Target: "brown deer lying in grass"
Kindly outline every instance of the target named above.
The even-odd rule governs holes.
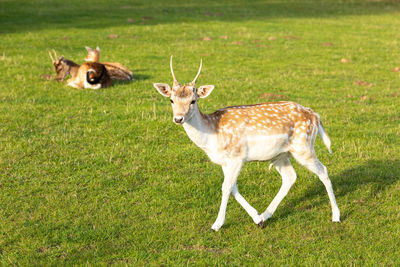
[[[294,157],[299,163],[317,175],[326,188],[332,209],[332,221],[340,222],[340,214],[326,167],[317,158],[314,147],[315,140],[318,134],[330,152],[330,140],[322,125],[319,115],[310,109],[294,102],[272,102],[249,105],[241,105],[222,108],[211,114],[203,114],[198,107],[198,99],[207,97],[214,89],[213,85],[196,86],[196,82],[201,70],[201,62],[198,73],[192,82],[182,85],[176,80],[172,66],[172,55],[170,65],[173,81],[172,87],[165,83],[153,83],[155,87],[161,95],[169,98],[172,105],[173,115],[173,122],[182,126],[191,140],[207,154],[211,161],[222,166],[224,177],[222,188],[222,199],[217,219],[211,228],[215,231],[219,230],[224,223],[227,204],[231,194],[252,218],[254,222],[260,226],[271,217],[296,180],[296,173],[289,158]],[[282,177],[282,186],[277,194],[265,211],[261,214],[247,202],[239,192],[237,185],[237,179],[243,164],[250,161],[268,161],[275,167]]]
[[[112,81],[104,65],[100,63],[92,62],[87,62],[81,65],[79,65],[72,61],[64,58],[64,55],[58,58],[56,52],[54,51],[54,59],[49,51],[49,55],[55,68],[57,75],[57,81],[62,82],[68,74],[71,74],[71,78],[67,80],[67,85],[76,88],[81,89],[86,88],[95,89],[104,88],[108,87],[112,85]]]
[[[119,80],[128,81],[132,80],[132,72],[124,66],[121,64],[117,62],[100,62],[100,48],[97,46],[96,50],[91,48],[87,46],[85,47],[88,53],[85,59],[86,62],[99,62],[105,66],[110,76],[113,80]]]

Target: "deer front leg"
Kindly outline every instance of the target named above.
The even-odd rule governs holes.
[[[243,207],[253,220],[254,222],[260,226],[262,226],[262,219],[258,214],[257,210],[252,207],[244,198],[239,192],[236,183],[233,188],[231,193],[240,205]]]
[[[78,89],[82,89],[84,87],[80,86],[79,82],[77,82],[77,79],[71,78],[67,80],[67,86],[70,86]]]
[[[231,193],[235,185],[242,166],[243,162],[242,160],[230,160],[222,167],[224,174],[224,181],[222,187],[222,198],[220,207],[219,212],[217,218],[215,222],[210,229],[217,231],[221,228],[225,220],[225,216],[227,204]]]

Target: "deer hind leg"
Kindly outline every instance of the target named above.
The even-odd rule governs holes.
[[[226,209],[229,197],[232,192],[234,188],[243,163],[242,160],[233,160],[228,162],[225,166],[222,167],[224,174],[224,181],[222,187],[222,198],[220,207],[219,212],[217,218],[215,222],[210,229],[217,231],[221,228],[225,220]]]
[[[336,201],[333,190],[331,181],[328,175],[327,169],[318,159],[315,155],[314,151],[311,155],[307,153],[303,153],[295,154],[297,153],[292,153],[296,160],[312,172],[316,174],[324,185],[328,194],[332,210],[332,222],[340,222],[340,212],[338,207]]]
[[[101,88],[101,83],[93,84],[88,83],[85,79],[83,83],[84,84],[83,87],[86,88],[96,90]]]
[[[284,157],[286,158],[281,158],[273,162],[273,164],[282,177],[282,184],[280,189],[275,197],[265,211],[261,216],[262,220],[265,221],[271,217],[280,203],[287,194],[292,186],[296,180],[296,173],[288,157]]]

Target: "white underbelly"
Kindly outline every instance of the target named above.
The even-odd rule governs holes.
[[[265,136],[261,135],[255,136],[247,136],[247,152],[244,161],[262,161],[269,160],[284,152],[288,151],[287,145],[288,143],[288,134],[278,134],[280,135]]]
[[[91,84],[86,81],[86,78],[84,81],[84,88],[92,89],[96,90],[101,88],[101,84],[99,83],[95,84]]]

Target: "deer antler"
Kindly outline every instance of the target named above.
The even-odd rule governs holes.
[[[173,55],[171,55],[170,62],[170,67],[172,75],[174,81],[173,82],[173,86],[175,86],[179,85],[179,83],[176,78],[174,74],[173,67],[173,62],[172,64],[173,59]]]
[[[53,48],[54,55],[57,61],[59,60],[57,59],[59,59],[55,50]]]
[[[198,77],[200,74],[202,66],[202,60],[201,58],[200,66],[197,74],[193,81],[189,84],[193,86],[196,84],[196,81]]]
[[[49,55],[53,63],[57,63],[58,64],[60,59],[59,59],[55,50],[54,49],[52,50],[54,54],[54,59],[53,57],[50,51],[49,50]]]
[[[52,56],[51,52],[49,50],[48,52],[50,57],[52,61],[52,63],[55,63],[55,61],[53,57]]]

